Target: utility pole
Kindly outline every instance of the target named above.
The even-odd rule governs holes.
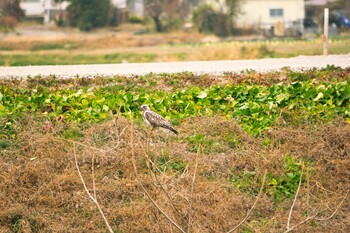
[[[329,33],[328,34],[329,29],[328,31],[329,21],[329,10],[330,9],[326,8],[324,10],[324,26],[323,43],[323,55],[328,55],[328,35]]]

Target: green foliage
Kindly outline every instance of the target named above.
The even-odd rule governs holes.
[[[34,51],[45,50],[66,49],[65,50],[75,49],[78,48],[78,45],[67,43],[52,43],[48,44],[42,44],[34,45],[30,50]]]
[[[10,232],[14,232],[18,233],[26,231],[29,228],[31,232],[39,232],[41,227],[39,222],[31,218],[27,219],[22,214],[14,213],[13,213],[10,220],[11,222],[11,227]]]
[[[302,161],[289,156],[284,157],[283,170],[283,174],[275,174],[271,172],[267,174],[265,186],[263,190],[267,194],[273,197],[274,202],[277,203],[286,198],[292,197],[295,193],[298,187],[300,181],[300,177],[303,169],[302,168],[304,165]],[[262,182],[261,177],[257,177],[255,171],[243,171],[237,175],[233,174],[230,180],[234,187],[244,192],[250,193],[256,196],[259,191]],[[311,164],[307,164],[307,169],[312,169]]]
[[[212,146],[214,143],[214,141],[206,136],[201,134],[194,134],[196,135],[189,136],[185,138],[185,142],[186,140],[190,145],[189,151],[195,153],[200,152],[198,151],[199,149],[201,153],[202,152],[208,153],[211,152],[212,148]]]
[[[3,149],[7,149],[5,148],[9,147],[10,144],[8,144],[10,143],[5,140],[0,139],[0,150]]]
[[[140,24],[144,23],[144,19],[136,15],[130,15],[129,18],[129,22],[132,23],[136,24]]]
[[[171,171],[173,172],[182,174],[188,165],[186,163],[179,159],[173,158],[169,156],[162,156],[157,159],[157,168],[163,172],[167,172]]]
[[[76,128],[67,128],[64,132],[63,134],[64,138],[69,139],[75,139],[82,138],[84,135],[82,131],[80,129]]]
[[[28,89],[7,86],[5,80],[0,88],[0,117],[10,120],[27,113],[46,116],[52,119],[58,116],[63,116],[67,121],[86,122],[101,122],[118,113],[128,117],[132,113],[136,113],[135,117],[140,117],[139,108],[141,104],[148,104],[159,113],[179,123],[181,119],[192,116],[210,116],[216,114],[230,116],[238,122],[244,130],[255,136],[261,135],[274,124],[281,122],[292,124],[307,122],[326,122],[338,116],[350,119],[350,81],[325,82],[305,81],[297,81],[285,84],[281,83],[266,85],[252,84],[222,85],[215,85],[205,88],[194,86],[184,89],[175,89],[171,92],[159,91],[153,89],[143,88],[144,84],[140,85],[127,80],[125,84],[118,84],[118,79],[101,79],[101,85],[90,89],[88,83],[77,89],[66,89],[58,90],[49,86],[54,85],[55,79],[46,84],[39,77],[37,85],[41,82],[41,86],[33,86]],[[193,146],[192,150],[195,151],[199,143],[203,144],[205,148],[216,144],[208,139],[197,134],[198,138],[187,139]],[[230,147],[234,147],[239,144],[239,138],[234,138],[234,134],[226,136],[230,143]],[[139,78],[151,86],[157,86],[157,82],[144,76]],[[295,78],[297,73],[290,71],[291,78]],[[296,79],[304,79],[302,76]],[[330,72],[329,70],[319,72]]]
[[[13,66],[25,66],[29,64],[32,65],[57,65],[80,64],[101,64],[120,63],[124,61],[133,62],[152,62],[157,58],[157,54],[148,54],[118,53],[113,54],[101,55],[77,55],[67,56],[63,54],[46,54],[33,56],[21,55],[5,55],[0,55],[0,65]],[[54,45],[51,44],[43,46],[35,46],[31,49],[38,50],[60,49],[62,48],[66,50],[75,49],[75,45],[71,44],[67,45]]]
[[[69,13],[69,19],[70,25],[78,28],[83,31],[89,31],[94,28],[105,26],[108,22],[108,18],[110,5],[110,0],[70,0],[71,4],[68,6],[67,10]]]

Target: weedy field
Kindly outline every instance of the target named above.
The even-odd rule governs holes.
[[[271,73],[260,73],[250,70],[218,76],[183,73],[126,77],[122,76],[86,78],[82,77],[59,79],[54,76],[0,80],[0,176],[0,232],[242,232],[346,232],[350,227],[350,201],[348,191],[350,187],[350,70],[329,66],[319,70],[292,71],[288,68]],[[179,137],[158,129],[149,134],[149,128],[142,121],[139,108],[140,104],[149,104],[151,108],[167,118],[179,132]]]
[[[254,40],[226,40],[215,37],[202,34],[181,32],[165,34],[146,34],[140,35],[127,31],[116,32],[104,31],[92,34],[72,32],[68,31],[67,35],[55,36],[34,36],[24,35],[20,36],[14,35],[1,38],[0,53],[0,65],[5,66],[50,65],[83,64],[105,64],[129,62],[132,63],[138,62],[181,61],[254,59],[274,57],[293,57],[301,55],[321,55],[323,52],[323,43],[322,38],[317,37],[312,39],[263,39],[259,38]],[[339,36],[331,38],[329,44],[329,54],[345,54],[350,53],[350,38],[349,33],[344,33]]]

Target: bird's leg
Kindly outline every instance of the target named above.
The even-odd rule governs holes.
[[[148,132],[148,137],[147,150],[149,150],[149,148],[152,138],[152,134],[154,127],[151,127]]]

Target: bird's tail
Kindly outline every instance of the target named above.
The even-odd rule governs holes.
[[[170,126],[165,127],[174,133],[174,134],[178,135],[180,133],[172,127]]]

